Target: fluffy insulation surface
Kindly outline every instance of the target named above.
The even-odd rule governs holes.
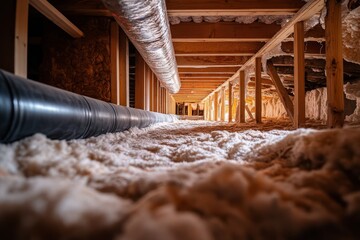
[[[143,129],[131,129],[125,132],[103,135],[89,139],[68,141],[51,140],[39,134],[9,145],[0,145],[0,236],[7,238],[28,239],[195,239],[360,239],[360,128],[354,126],[342,129],[328,130],[301,129],[293,130],[289,122],[267,121],[259,126],[251,123],[241,125],[199,121],[180,121],[173,123],[159,124]]]

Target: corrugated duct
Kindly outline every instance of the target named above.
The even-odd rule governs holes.
[[[103,0],[106,7],[112,12],[114,17],[118,23],[126,33],[129,38],[149,66],[155,74],[164,87],[168,89],[170,93],[177,93],[180,88],[180,81],[178,73],[174,50],[171,39],[171,34],[167,16],[166,6],[164,0]]]

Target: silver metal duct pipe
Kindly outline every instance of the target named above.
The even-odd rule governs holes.
[[[164,87],[168,89],[170,93],[177,93],[180,88],[180,82],[174,50],[172,43],[170,28],[168,21],[165,0],[103,0],[106,7],[112,12],[114,17],[118,23],[126,33],[131,41],[160,81]]]

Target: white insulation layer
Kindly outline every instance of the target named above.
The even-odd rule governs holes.
[[[305,110],[306,118],[326,122],[327,118],[327,88],[319,88],[314,90],[306,92],[305,102],[306,106]],[[352,113],[345,116],[345,121],[352,123],[360,123],[360,80],[353,83],[348,83],[344,85],[344,93],[347,99],[350,100],[356,101],[356,108]],[[287,117],[286,112],[278,96],[274,96],[274,98],[267,100],[263,102],[263,116],[270,118],[280,118]],[[345,105],[345,109],[349,108],[349,106]]]

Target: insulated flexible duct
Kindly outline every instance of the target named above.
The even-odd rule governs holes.
[[[171,38],[170,27],[168,21],[166,8],[164,0],[103,0],[106,7],[113,13],[114,17],[118,23],[126,33],[129,38],[139,52],[162,84],[168,89],[170,93],[177,93],[180,88],[180,83],[174,51]]]
[[[120,106],[90,98],[19,77],[4,71],[0,69],[0,142],[8,143],[37,133],[41,133],[52,139],[72,139],[85,138],[111,132],[116,132],[123,131],[132,127],[137,127],[142,128],[158,122],[171,122],[176,120],[176,116],[152,112]]]

